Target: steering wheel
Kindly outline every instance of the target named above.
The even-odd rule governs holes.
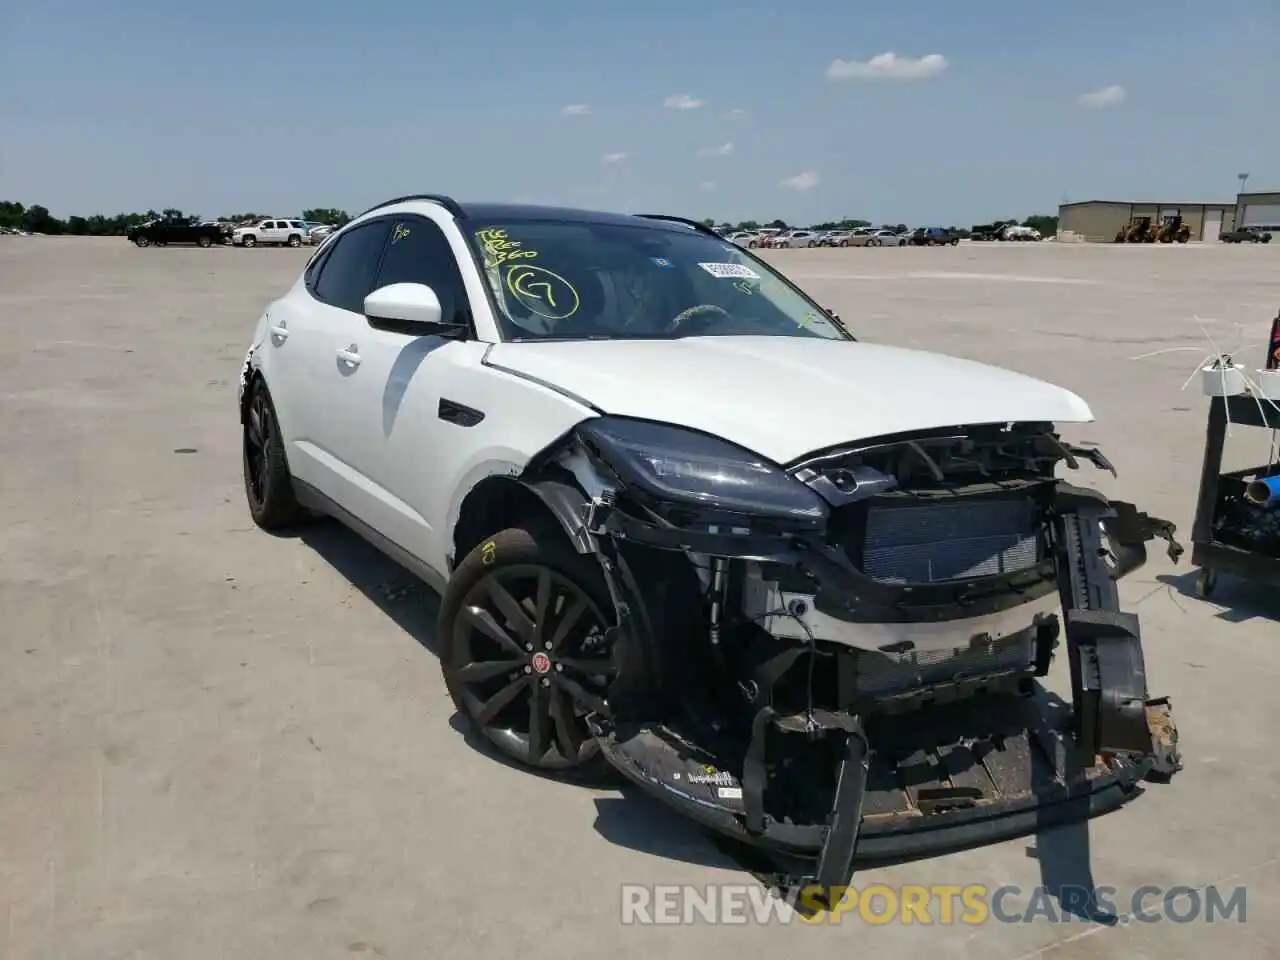
[[[668,324],[663,333],[672,334],[684,328],[686,333],[688,327],[699,326],[706,326],[710,321],[719,319],[732,320],[731,316],[722,308],[714,304],[698,304],[684,310],[673,318]]]

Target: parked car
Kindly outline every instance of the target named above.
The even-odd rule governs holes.
[[[1220,241],[1228,243],[1241,243],[1245,242],[1256,243],[1270,243],[1272,234],[1256,227],[1244,227],[1220,233]]]
[[[163,246],[174,244],[194,244],[204,248],[223,243],[223,230],[217,223],[201,222],[194,218],[159,218],[131,228],[126,232],[126,237],[138,247]]]
[[[302,220],[266,219],[254,225],[236,228],[232,236],[232,243],[237,246],[252,247],[259,245],[285,245],[293,247],[301,246],[307,237],[307,229]]]
[[[852,231],[844,230],[837,230],[829,232],[823,236],[821,245],[832,247],[848,247]]]
[[[1004,229],[1002,239],[1006,241],[1040,241],[1044,238],[1037,229],[1027,226],[1013,224],[1008,226]]]
[[[217,228],[221,236],[221,243],[226,244],[231,242],[231,237],[234,230],[234,225],[228,221],[212,220],[201,221],[201,226],[212,226]]]
[[[743,231],[727,234],[724,239],[740,247],[747,247],[755,235],[749,232]]]
[[[850,245],[855,246],[877,247],[886,246],[898,246],[905,245],[905,238],[891,230],[879,229],[856,235],[850,239]]]
[[[960,239],[958,235],[942,227],[919,227],[911,234],[908,242],[913,245],[958,245]]]
[[[763,228],[756,231],[754,236],[748,244],[748,248],[766,248],[772,246],[776,239],[783,231],[779,228]]]
[[[802,248],[812,246],[814,240],[821,235],[814,231],[806,230],[791,230],[777,237],[771,246],[775,248]]]
[[[309,242],[313,244],[319,244],[323,239],[331,234],[337,227],[327,224],[320,224],[310,227],[307,237]]]
[[[1083,398],[1041,380],[976,362],[857,340],[841,321],[767,264],[692,221],[421,198],[400,198],[365,212],[332,236],[258,320],[241,372],[239,413],[245,493],[252,521],[270,531],[304,523],[316,513],[334,516],[441,591],[438,658],[459,717],[505,757],[534,770],[588,780],[610,766],[662,803],[739,841],[816,858],[818,888],[846,884],[855,854],[887,858],[1024,835],[1064,808],[1098,814],[1143,794],[1142,778],[1168,777],[1180,767],[1168,700],[1149,698],[1137,614],[1121,611],[1116,581],[1144,563],[1149,540],[1173,535],[1173,526],[1055,475],[1106,457],[1059,437],[1057,426],[1094,419]],[[1072,662],[1073,704],[1052,704],[1037,685],[1058,650]],[[963,768],[918,761],[924,756],[977,756]],[[865,809],[876,810],[874,829],[860,833]]]

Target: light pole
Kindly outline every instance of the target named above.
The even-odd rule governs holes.
[[[1245,193],[1245,185],[1250,174],[1246,172],[1237,174],[1237,177],[1240,182],[1240,193]]]
[[[1237,177],[1240,182],[1240,190],[1238,195],[1234,217],[1234,228],[1239,229],[1241,225],[1240,222],[1242,210],[1242,202],[1241,197],[1245,191],[1245,185],[1250,174],[1247,172],[1237,174]]]

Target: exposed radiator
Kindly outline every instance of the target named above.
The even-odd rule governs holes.
[[[924,504],[896,505],[873,501],[868,512],[862,566],[866,574],[879,581],[889,583],[930,583],[1015,572],[1033,567],[1040,558],[1039,526],[1036,505],[1031,499],[1002,497]]]

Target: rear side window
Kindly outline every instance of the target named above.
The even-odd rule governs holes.
[[[339,236],[320,267],[320,274],[314,285],[313,294],[320,300],[334,307],[362,314],[364,299],[372,289],[389,224],[385,221],[373,221],[361,225]]]
[[[375,289],[396,283],[420,283],[431,287],[440,301],[443,321],[465,323],[471,322],[463,280],[453,250],[438,225],[426,218],[408,217],[394,221]]]

